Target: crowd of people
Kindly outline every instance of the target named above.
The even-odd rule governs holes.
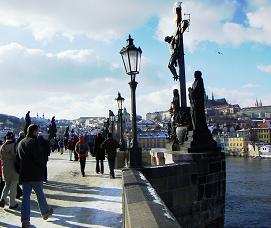
[[[7,198],[9,194],[9,209],[17,209],[19,205],[16,201],[17,190],[19,182],[22,186],[22,194],[21,217],[22,227],[30,227],[30,198],[32,190],[33,189],[37,197],[39,208],[44,220],[47,220],[53,213],[53,209],[48,206],[43,190],[43,182],[47,180],[46,164],[48,160],[48,156],[50,155],[50,148],[48,142],[41,133],[39,136],[39,127],[34,124],[30,124],[27,129],[25,138],[22,131],[19,135],[19,139],[15,140],[15,136],[12,132],[8,132],[5,137],[5,141],[1,147],[0,151],[1,167],[2,170],[1,175],[1,182],[5,182],[1,195],[0,203],[0,207],[4,208],[7,202]]]
[[[46,198],[43,191],[43,184],[47,182],[47,162],[51,152],[54,151],[48,137],[48,133],[44,132],[39,132],[39,127],[34,124],[30,124],[27,128],[25,136],[24,131],[20,131],[17,141],[13,132],[8,132],[5,137],[0,149],[0,207],[4,208],[8,203],[7,199],[9,195],[9,209],[15,210],[19,208],[16,198],[19,199],[22,197],[21,216],[22,227],[30,227],[30,200],[32,189],[36,194],[39,207],[43,219],[46,220],[53,214],[53,209],[48,206]],[[86,160],[90,153],[96,160],[96,174],[104,174],[104,161],[107,156],[110,173],[110,178],[115,178],[114,168],[117,149],[121,146],[117,141],[112,138],[112,134],[108,133],[106,138],[99,132],[92,142],[88,141],[85,136],[79,136],[72,130],[70,134],[65,133],[63,140],[63,146],[68,152],[70,161],[80,161],[80,170],[83,177],[85,177]],[[59,151],[63,154],[63,150]]]

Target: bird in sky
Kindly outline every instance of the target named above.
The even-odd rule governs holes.
[[[217,53],[221,55],[223,55],[223,53],[219,51]]]

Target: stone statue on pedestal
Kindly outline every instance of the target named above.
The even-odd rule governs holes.
[[[205,93],[204,87],[203,80],[201,76],[203,74],[199,71],[195,71],[194,75],[195,79],[194,84],[193,82],[192,88],[190,87],[188,88],[189,96],[191,107],[190,109],[191,113],[191,117],[193,126],[193,130],[200,131],[202,131],[208,129],[206,121],[205,113],[204,100],[204,91]]]
[[[219,150],[216,142],[213,138],[208,128],[206,120],[204,102],[204,95],[205,91],[202,77],[202,73],[199,71],[195,71],[194,75],[195,79],[194,83],[193,83],[192,87],[188,88],[190,102],[191,106],[190,110],[193,127],[193,132],[192,139],[190,143],[190,147],[188,149],[189,152],[210,152],[208,151],[214,152]]]

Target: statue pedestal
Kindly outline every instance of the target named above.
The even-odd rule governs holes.
[[[187,138],[188,139],[182,143],[184,144],[175,143],[177,142],[169,141],[166,145],[166,149],[170,151],[179,151],[191,153],[213,153],[220,152],[221,148],[217,146],[217,142],[213,139],[211,134],[208,129],[207,131],[195,132],[197,131],[188,131]]]
[[[217,146],[217,143],[213,138],[209,130],[208,129],[204,131],[193,131],[189,134],[190,138],[191,139],[187,141],[186,145],[189,153],[211,153],[220,152],[221,150],[221,148]]]

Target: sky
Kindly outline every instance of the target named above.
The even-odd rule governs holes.
[[[173,9],[175,1],[169,0],[118,0],[110,1],[90,0],[48,0],[44,1],[30,0],[0,0],[0,79],[1,83],[0,96],[0,113],[23,117],[29,109],[32,117],[44,113],[46,119],[55,115],[57,119],[73,119],[89,116],[107,116],[109,108],[117,114],[117,105],[115,99],[119,90],[125,99],[124,106],[131,112],[129,78],[126,74],[119,51],[127,44],[126,40],[130,33],[134,40],[134,44],[142,49],[141,71],[136,78],[138,85],[136,91],[137,114],[144,116],[149,112],[168,110],[172,99],[172,90],[179,87],[178,82],[173,81],[170,71],[167,67],[170,56],[168,44],[164,42],[164,37],[173,34],[176,27],[174,20],[175,16]],[[226,98],[229,103],[238,104],[242,107],[254,106],[256,99],[261,100],[264,105],[271,105],[271,93],[270,89],[271,79],[271,0],[183,0],[182,6],[183,12],[191,16],[189,31],[184,33],[185,65],[187,87],[193,83],[193,74],[195,70],[201,70],[207,95],[214,94],[215,98]]]

